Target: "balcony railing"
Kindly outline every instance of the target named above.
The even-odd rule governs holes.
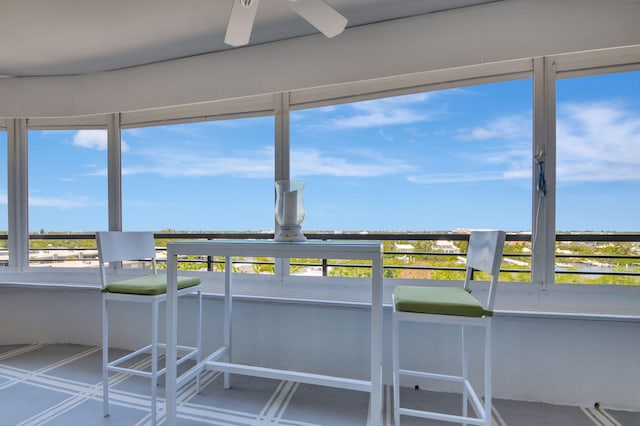
[[[464,260],[469,233],[461,232],[340,233],[326,232],[306,232],[307,239],[315,240],[381,241],[384,246],[384,268],[386,277],[403,278],[462,279],[464,271]],[[556,282],[584,282],[640,285],[640,233],[558,233],[556,237]],[[68,267],[97,266],[97,252],[94,233],[47,233],[30,235],[30,266],[46,265]],[[530,281],[531,269],[531,235],[527,233],[509,233],[506,238],[505,251],[501,272],[501,281]],[[349,263],[326,259],[290,259],[291,274],[310,273],[326,276],[334,275],[367,276],[370,266],[366,263]],[[187,232],[175,233],[161,232],[155,234],[161,266],[167,242],[174,240],[259,239],[273,239],[273,233],[219,232]],[[179,259],[181,268],[212,271],[222,270],[224,262],[221,258],[192,257]],[[236,267],[245,272],[262,273],[274,272],[275,259],[237,259]],[[6,239],[6,235],[0,235],[0,245]]]

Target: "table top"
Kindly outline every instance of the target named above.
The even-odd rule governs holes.
[[[348,241],[342,240],[291,242],[268,240],[198,240],[194,241],[174,241],[167,244],[168,255],[212,255],[282,257],[310,257],[362,259],[372,259],[382,254],[382,244],[378,241]]]

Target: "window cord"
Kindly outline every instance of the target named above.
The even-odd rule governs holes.
[[[543,197],[547,195],[546,181],[545,177],[544,166],[544,160],[539,161],[535,160],[538,165],[538,177],[536,187],[537,191],[539,191]]]
[[[536,163],[538,166],[538,178],[536,184],[536,189],[539,194],[539,201],[536,209],[535,222],[535,231],[532,237],[532,250],[536,246],[537,238],[539,227],[539,216],[542,204],[547,194],[546,182],[545,178],[544,169],[544,160],[540,160],[536,159]]]

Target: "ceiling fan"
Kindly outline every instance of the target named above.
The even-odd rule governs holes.
[[[290,8],[306,20],[325,35],[330,38],[340,34],[344,29],[347,23],[347,19],[324,1],[322,0],[285,0]],[[225,43],[232,46],[242,46],[248,44],[256,14],[259,2],[259,0],[234,0],[232,9],[227,28],[225,39]]]

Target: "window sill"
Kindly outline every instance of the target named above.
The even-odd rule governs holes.
[[[501,283],[496,296],[495,311],[498,317],[523,317],[626,321],[640,321],[640,287],[600,285],[557,285],[545,288],[539,285],[528,283]],[[280,303],[306,303],[320,305],[368,308],[371,296],[370,280],[365,278],[311,277],[286,277],[283,281],[272,275],[234,274],[233,293],[240,300]],[[0,272],[0,289],[61,290],[73,289],[91,291],[100,289],[98,269],[88,269],[81,271],[71,268],[33,268],[24,272]],[[220,298],[224,291],[224,275],[218,272],[188,272],[184,274],[201,277],[206,297]],[[390,308],[391,296],[396,285],[424,285],[424,281],[385,279],[383,289],[383,302],[386,308]],[[473,285],[474,294],[481,300],[486,297],[487,287],[486,282]],[[454,282],[434,282],[430,285],[458,285]],[[119,277],[133,276],[140,271],[128,271]]]

